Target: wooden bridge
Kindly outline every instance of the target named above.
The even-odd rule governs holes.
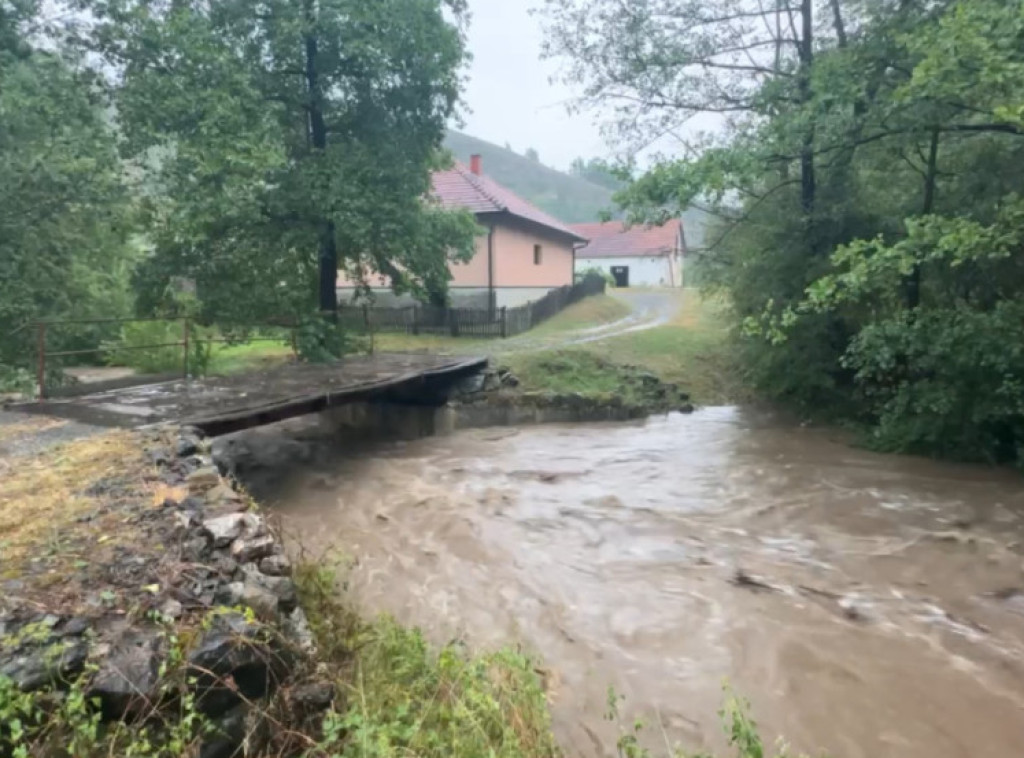
[[[430,405],[442,404],[451,385],[484,369],[487,359],[419,354],[381,354],[370,356],[353,356],[331,364],[291,364],[266,370],[193,380],[180,379],[16,405],[15,410],[45,414],[99,425],[116,426],[138,426],[172,420],[197,427],[212,437],[316,412],[351,403],[372,401]]]

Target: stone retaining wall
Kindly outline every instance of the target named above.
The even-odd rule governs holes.
[[[259,710],[253,705],[271,694],[311,657],[313,641],[282,545],[249,498],[215,467],[207,443],[196,430],[164,428],[138,433],[169,494],[162,503],[144,503],[125,507],[125,520],[145,519],[151,542],[123,552],[116,564],[105,567],[111,589],[98,588],[74,614],[21,601],[11,592],[0,605],[0,673],[23,691],[63,690],[78,682],[89,698],[99,698],[103,719],[143,720],[169,701],[180,702],[186,688],[195,699],[195,707],[218,728],[203,744],[201,758],[237,755],[242,736],[258,734],[253,722]],[[327,708],[334,695],[328,686],[308,684],[295,690],[299,708]],[[133,574],[145,583],[157,576],[161,580],[136,586],[122,579]]]

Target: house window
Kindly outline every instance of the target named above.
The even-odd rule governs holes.
[[[538,244],[535,244],[533,250],[533,259],[534,265],[541,265],[543,256],[542,246]]]

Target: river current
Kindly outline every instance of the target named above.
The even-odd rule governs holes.
[[[875,454],[849,447],[824,432],[735,408],[712,408],[633,424],[561,425],[464,431],[445,436],[346,446],[315,462],[291,468],[261,494],[307,551],[343,550],[354,562],[347,580],[365,612],[386,612],[419,627],[437,644],[460,638],[474,648],[520,643],[542,659],[559,736],[570,755],[605,756],[618,730],[604,718],[609,684],[622,696],[622,718],[644,717],[650,742],[720,750],[725,744],[718,715],[725,682],[750,701],[767,742],[783,735],[795,750],[841,758],[1013,758],[1024,756],[1024,486],[1013,472]]]

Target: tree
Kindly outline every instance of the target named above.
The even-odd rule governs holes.
[[[44,51],[31,43],[45,33],[37,2],[0,2],[0,364],[23,366],[32,363],[36,337],[28,322],[38,319],[126,316],[129,305],[127,282],[136,254],[129,242],[133,217],[113,134],[104,115],[105,102],[100,84],[55,45]],[[52,330],[48,338],[51,349],[96,347],[103,327],[79,326]]]
[[[623,182],[607,162],[596,158],[592,158],[588,160],[578,157],[569,165],[571,174],[587,181],[610,190],[618,190],[623,188]]]
[[[526,149],[524,154],[526,158],[534,162],[540,163],[539,154],[537,150],[531,147]]]
[[[1020,311],[1022,248],[1011,240],[1024,179],[1015,168],[1024,157],[1024,3],[995,0],[827,0],[712,0],[641,0],[626,5],[609,0],[550,1],[546,9],[549,54],[568,58],[568,78],[582,88],[581,106],[593,105],[612,117],[606,133],[629,151],[676,138],[680,152],[661,156],[635,179],[616,196],[633,220],[657,221],[676,215],[695,201],[719,218],[707,241],[704,274],[731,299],[749,372],[768,395],[813,412],[835,414],[869,424],[886,447],[1003,460],[1022,455],[1022,367],[1006,345]],[[719,118],[719,129],[709,137],[683,134],[689,119],[699,114]],[[987,406],[971,401],[971,383],[993,393]],[[1007,259],[997,264],[986,256],[997,239]]]
[[[181,0],[157,6],[147,0],[105,0],[88,4],[100,20],[90,43],[119,74],[118,117],[124,131],[126,153],[154,175],[149,220],[156,251],[140,274],[140,284],[154,299],[172,275],[194,278],[207,315],[240,319],[308,313],[315,302],[321,311],[336,311],[335,283],[339,266],[360,277],[372,271],[387,274],[398,291],[427,292],[446,287],[448,258],[470,255],[476,228],[469,214],[444,210],[429,199],[430,171],[443,163],[439,150],[446,123],[457,105],[464,52],[461,22],[465,9],[463,0],[269,0],[259,3],[237,0]]]

